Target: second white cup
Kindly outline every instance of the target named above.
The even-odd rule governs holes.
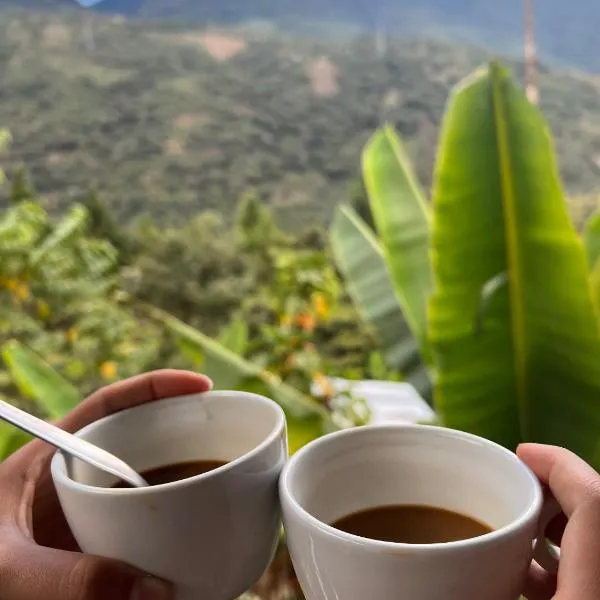
[[[543,503],[542,490],[535,476],[514,454],[492,442],[475,436],[439,427],[390,425],[358,428],[335,433],[312,442],[296,453],[287,464],[280,479],[280,495],[289,549],[296,572],[307,600],[517,600],[521,594],[526,574],[534,552],[533,542],[548,519],[541,516]],[[407,544],[364,538],[335,528],[331,524],[346,516],[368,509],[391,505],[419,505],[444,509],[470,517],[489,526],[493,530],[478,537],[445,543]],[[544,543],[536,544],[536,559],[552,568],[553,560]],[[547,504],[549,512],[556,509]]]

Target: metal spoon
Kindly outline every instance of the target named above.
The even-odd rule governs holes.
[[[134,470],[124,462],[115,456],[83,439],[69,433],[12,405],[0,400],[0,419],[10,423],[23,430],[47,442],[68,454],[77,458],[103,471],[108,472],[135,487],[147,487],[148,483]]]

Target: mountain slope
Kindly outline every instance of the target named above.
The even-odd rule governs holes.
[[[220,0],[216,3],[212,0],[105,0],[97,5],[97,10],[150,18],[173,18],[179,20],[188,20],[224,22],[239,22],[251,19],[274,20],[292,26],[300,19],[321,22],[343,21],[370,28],[386,28],[391,31],[418,34],[436,34],[450,39],[483,43],[506,50],[520,50],[522,44],[523,0],[422,0],[411,2],[398,2],[394,0],[279,0]],[[534,0],[537,33],[542,55],[546,58],[598,70],[600,69],[600,39],[597,35],[597,28],[600,21],[600,3],[595,0]]]
[[[47,10],[66,9],[73,10],[81,7],[76,0],[0,0],[0,9],[7,8],[18,8],[22,10]]]
[[[187,28],[100,16],[82,11],[53,14],[12,11],[9,19],[0,14],[0,62],[4,67],[0,98],[0,125],[11,128],[14,140],[7,160],[9,172],[23,162],[32,170],[35,183],[50,207],[62,208],[95,186],[125,220],[149,211],[164,220],[184,220],[200,209],[212,207],[229,216],[240,195],[255,187],[289,225],[328,220],[334,203],[347,198],[349,181],[357,176],[361,146],[383,119],[393,122],[405,137],[423,182],[429,182],[439,123],[450,87],[486,58],[483,52],[428,40],[392,41],[384,52],[369,35],[346,40],[294,38],[288,34],[236,28]],[[600,182],[600,82],[595,78],[544,71],[541,78],[543,105],[555,130],[564,178],[571,192],[588,192]]]

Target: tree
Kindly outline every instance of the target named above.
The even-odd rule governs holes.
[[[35,192],[28,176],[26,169],[21,166],[15,172],[11,179],[10,202],[13,204],[18,204],[24,202],[30,201],[35,199]]]
[[[127,264],[131,260],[134,250],[134,244],[131,236],[124,232],[110,208],[98,195],[96,191],[91,188],[82,203],[88,211],[89,232],[96,237],[101,239],[105,239],[111,243],[118,251],[119,255],[119,265]]]
[[[238,308],[245,297],[256,287],[250,257],[236,245],[233,231],[226,226],[220,215],[212,212],[206,212],[198,215],[183,227],[160,229],[154,224],[145,223],[143,229],[138,229],[136,235],[139,241],[139,251],[128,273],[128,286],[135,295],[144,301],[164,309],[181,319],[206,331],[216,332],[220,326],[227,322],[232,312]]]
[[[160,330],[147,324],[142,324],[128,298],[119,288],[119,280],[114,270],[119,254],[108,241],[90,237],[87,230],[87,211],[80,205],[76,205],[63,217],[55,222],[37,202],[24,201],[9,208],[0,218],[0,346],[16,340],[33,350],[53,368],[76,385],[84,395],[105,382],[120,377],[126,377],[155,367],[161,343]],[[5,373],[0,372],[0,390],[15,395],[14,383]]]

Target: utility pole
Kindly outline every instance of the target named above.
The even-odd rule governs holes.
[[[526,92],[527,97],[532,104],[539,104],[539,90],[537,78],[537,52],[535,40],[533,4],[533,0],[524,0],[524,41]]]

